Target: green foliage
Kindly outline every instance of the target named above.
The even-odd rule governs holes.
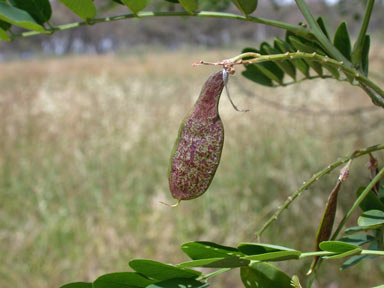
[[[182,251],[186,254],[192,259],[194,260],[212,258],[229,258],[235,256],[245,256],[242,252],[235,248],[221,245],[212,242],[199,241],[195,242],[190,242],[186,243],[181,246]]]
[[[239,243],[238,249],[245,254],[250,256],[245,256],[244,259],[252,260],[256,261],[280,261],[294,259],[298,259],[301,253],[301,252],[296,250],[276,245],[265,244],[259,243]]]
[[[232,0],[232,1],[243,14],[247,16],[255,11],[257,7],[258,1],[259,0]]]
[[[182,287],[195,288],[202,288],[210,286],[206,283],[202,282],[192,279],[178,278],[180,279],[172,279],[159,282],[147,286],[147,288],[177,288]]]
[[[93,283],[93,288],[118,288],[122,287],[126,288],[137,287],[146,287],[156,281],[151,280],[138,273],[134,272],[119,272],[117,273],[105,274],[96,279]]]
[[[196,278],[201,275],[201,272],[186,268],[173,266],[174,265],[165,264],[157,261],[142,259],[136,259],[129,262],[129,266],[137,272],[150,278],[158,280],[167,280],[175,278]]]
[[[192,13],[196,10],[198,9],[198,5],[197,0],[179,0],[180,4],[184,7],[184,9],[190,13]]]
[[[272,287],[287,288],[291,288],[291,280],[289,276],[282,271],[278,269],[274,266],[270,264],[261,262],[257,262],[252,264],[248,267],[242,267],[240,273],[242,282],[246,288],[268,288]]]
[[[146,0],[121,0],[123,4],[125,4],[135,15],[146,7],[146,4],[147,6]]]
[[[384,203],[382,199],[384,192],[384,188],[380,188],[378,195],[373,191],[368,191],[382,175],[377,174],[368,186],[358,189],[356,202],[340,223],[335,233],[331,236],[336,210],[337,194],[340,187],[340,181],[330,197],[323,215],[316,238],[316,248],[323,250],[304,253],[298,250],[275,245],[260,243],[240,243],[236,248],[203,241],[189,242],[182,245],[181,250],[193,260],[174,265],[146,259],[133,259],[128,264],[136,272],[121,272],[102,275],[92,283],[78,282],[65,285],[61,288],[169,288],[178,287],[199,288],[209,286],[205,281],[211,277],[239,267],[241,279],[245,287],[250,288],[301,286],[297,278],[291,277],[271,264],[265,262],[294,260],[306,257],[319,257],[330,259],[350,257],[342,265],[343,270],[368,257],[383,256]],[[253,82],[270,87],[290,85],[284,80],[287,74],[295,83],[302,80],[317,78],[333,78],[341,81],[343,76],[352,84],[361,86],[378,106],[384,107],[384,92],[374,83],[363,75],[368,76],[370,37],[366,33],[374,1],[368,1],[362,27],[353,49],[346,23],[342,21],[335,32],[333,44],[330,40],[330,35],[322,18],[315,19],[304,1],[296,1],[298,7],[308,23],[301,26],[248,16],[257,9],[258,0],[231,0],[245,16],[233,15],[222,13],[198,13],[198,0],[166,0],[173,3],[179,3],[189,14],[182,12],[175,14],[138,13],[146,7],[147,0],[112,0],[128,7],[133,13],[120,18],[131,18],[135,16],[204,16],[229,18],[266,24],[287,30],[285,40],[276,38],[272,45],[264,41],[259,48],[245,48],[241,53],[249,53],[238,59],[244,62],[221,62],[225,68],[244,63],[246,68],[242,75]],[[16,37],[11,33],[7,33],[13,25],[37,32],[21,34],[16,36],[32,35],[42,33],[52,33],[58,30],[83,25],[109,21],[111,18],[92,20],[96,15],[96,8],[93,0],[58,0],[85,21],[74,25],[53,27],[48,22],[52,14],[50,2],[46,0],[35,0],[31,1],[11,0],[7,2],[0,0],[0,39],[8,41]],[[360,206],[363,213],[358,219],[358,226],[349,228],[345,231],[347,235],[338,240],[322,241],[336,238],[355,208]],[[192,268],[207,268],[222,269],[206,274]],[[298,80],[297,71],[301,72],[304,78]],[[45,30],[44,23],[48,23],[49,28]],[[311,76],[314,71],[317,75]],[[368,249],[363,248],[368,244]]]
[[[1,2],[0,3],[0,20],[2,20],[5,22],[24,28],[41,32],[45,32],[45,30],[43,26],[42,26],[38,23],[26,12],[25,11],[9,5],[5,3]]]
[[[42,24],[48,21],[51,17],[52,13],[51,6],[49,0],[32,0],[28,1],[22,0],[10,0],[10,2],[13,6],[18,8],[27,12],[35,19],[37,23]]]
[[[380,210],[368,210],[370,211],[365,211],[358,219],[358,225],[364,228],[365,229],[376,229],[384,226],[384,212]]]
[[[338,27],[335,34],[334,39],[334,44],[337,49],[349,60],[351,60],[351,44],[349,35],[347,27],[347,24],[343,21]]]
[[[96,15],[96,8],[92,0],[84,0],[80,1],[76,0],[58,0],[62,3],[73,12],[83,19],[88,20],[94,18]]]
[[[73,282],[75,283],[70,283],[62,286],[59,288],[93,288],[93,287],[92,283],[84,282]]]

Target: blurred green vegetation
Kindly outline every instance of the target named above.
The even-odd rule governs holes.
[[[0,287],[55,287],[71,281],[92,280],[103,273],[128,270],[127,261],[134,258],[149,258],[171,263],[187,260],[178,247],[185,241],[206,240],[231,245],[244,241],[256,241],[254,233],[272,212],[309,177],[339,157],[347,155],[356,149],[383,142],[383,126],[376,123],[384,118],[382,109],[373,107],[363,92],[344,83],[322,80],[306,82],[285,88],[270,89],[254,85],[236,74],[230,82],[232,97],[239,107],[251,109],[249,113],[239,113],[233,110],[225,96],[221,100],[220,109],[225,128],[225,142],[221,164],[210,188],[204,196],[192,201],[186,201],[174,209],[161,205],[158,201],[173,202],[169,194],[167,178],[168,159],[179,124],[200,92],[201,86],[215,67],[192,68],[190,64],[201,59],[214,61],[231,57],[239,52],[231,50],[188,51],[76,57],[0,63],[0,133]],[[326,200],[338,176],[336,171],[325,177],[302,195],[265,234],[261,241],[304,250],[312,250],[317,227]],[[371,260],[343,272],[337,271],[342,260],[324,263],[317,287],[368,287],[379,284],[384,272],[384,265],[377,260]],[[370,179],[365,158],[355,160],[349,179],[342,188],[337,220],[353,201],[355,190]],[[283,263],[280,267],[289,273],[304,275],[310,264],[309,260]],[[242,287],[235,271],[214,280],[215,287]],[[372,69],[373,75],[384,68],[383,48],[374,46]],[[335,116],[336,112],[370,106],[374,108],[355,113]],[[384,153],[377,153],[380,165],[384,163]],[[376,80],[384,82],[379,73]]]

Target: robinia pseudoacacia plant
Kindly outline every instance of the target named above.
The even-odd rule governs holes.
[[[219,59],[215,62],[200,61],[197,65],[217,65],[221,70],[210,76],[205,84],[196,103],[181,125],[171,156],[169,168],[169,181],[171,194],[177,201],[190,200],[200,196],[208,189],[218,167],[223,146],[224,130],[218,111],[220,96],[230,76],[238,65],[244,65],[243,76],[257,84],[271,87],[284,86],[317,78],[344,81],[363,90],[376,106],[384,108],[384,92],[369,76],[369,52],[371,39],[367,32],[375,1],[367,0],[364,15],[356,41],[352,46],[346,22],[340,23],[332,39],[322,17],[315,18],[304,0],[296,0],[297,7],[305,19],[305,23],[294,25],[274,20],[250,16],[257,8],[257,0],[232,0],[241,13],[235,14],[211,11],[199,11],[198,0],[153,0],[173,2],[181,7],[181,12],[169,11],[143,12],[147,5],[146,0],[112,0],[118,5],[125,5],[133,13],[97,18],[97,10],[92,0],[58,0],[84,21],[57,26],[50,24],[52,12],[49,0],[24,1],[20,0],[0,0],[0,40],[10,41],[41,34],[50,35],[59,31],[84,26],[133,18],[166,17],[211,17],[231,19],[235,21],[246,21],[276,27],[286,31],[285,39],[275,38],[273,43],[264,42],[258,47],[245,47],[240,54],[228,59]],[[210,242],[195,241],[182,244],[180,249],[192,260],[174,265],[146,259],[133,259],[128,264],[135,271],[103,274],[92,282],[77,282],[66,284],[61,288],[139,288],[208,287],[208,279],[234,269],[239,269],[243,285],[248,288],[285,287],[300,287],[306,281],[306,287],[310,287],[324,259],[345,259],[341,269],[346,269],[363,260],[384,256],[383,242],[384,220],[384,186],[379,183],[384,174],[384,167],[380,168],[374,153],[384,149],[384,143],[355,151],[350,155],[334,162],[315,174],[287,199],[261,227],[257,232],[259,238],[291,203],[321,177],[341,166],[340,175],[331,191],[315,236],[313,251],[305,251],[264,243],[240,243],[234,248]],[[370,180],[356,191],[356,200],[334,230],[334,226],[338,195],[343,183],[348,179],[350,167],[355,158],[369,156]],[[290,276],[269,262],[298,260],[313,257],[312,265],[308,269],[308,277],[301,279],[294,275]],[[345,228],[346,222],[359,207],[360,213],[356,226]],[[212,273],[204,274],[195,268],[214,268]],[[20,28],[28,30],[20,33]]]

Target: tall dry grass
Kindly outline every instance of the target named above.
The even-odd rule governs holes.
[[[168,189],[167,177],[168,159],[179,124],[197,96],[204,81],[215,68],[209,67],[192,68],[190,63],[201,59],[212,60],[228,58],[238,52],[222,50],[213,52],[192,51],[129,54],[113,56],[77,56],[53,59],[0,63],[0,88],[0,287],[54,287],[76,280],[92,280],[103,273],[128,270],[127,262],[134,258],[150,258],[172,263],[187,260],[178,247],[185,241],[206,240],[231,245],[246,241],[256,241],[254,233],[272,211],[314,173],[339,157],[344,156],[356,149],[383,142],[383,112],[377,107],[341,117],[337,112],[372,106],[366,95],[358,89],[335,81],[319,80],[279,89],[264,88],[244,80],[238,73],[230,83],[231,94],[238,106],[251,109],[250,113],[236,113],[225,97],[221,99],[220,109],[225,128],[225,143],[221,164],[209,190],[203,197],[182,203],[176,210],[162,205],[158,201],[172,202]],[[305,250],[313,249],[313,240],[327,196],[338,175],[337,170],[316,184],[291,206],[263,237],[262,241]],[[340,262],[325,264],[316,287],[360,287],[379,284],[384,268],[380,261],[371,261],[343,272],[337,272]],[[341,191],[338,219],[352,202],[356,188],[368,181],[368,173],[364,165],[367,159],[359,159],[354,163],[350,178]],[[241,287],[236,271],[215,280],[214,287]],[[308,262],[290,262],[279,265],[288,272],[303,275],[308,267]],[[372,71],[377,80],[382,76],[374,73],[384,67],[383,48],[376,48]],[[380,163],[384,162],[383,153],[377,153]]]

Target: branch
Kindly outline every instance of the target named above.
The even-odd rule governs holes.
[[[316,53],[306,53],[297,51],[290,53],[288,52],[283,54],[263,55],[257,53],[249,52],[241,54],[218,64],[225,64],[229,62],[236,64],[254,64],[262,62],[271,61],[279,61],[297,59],[309,59],[313,61],[317,61],[325,64],[330,65],[340,70],[347,75],[349,75],[352,79],[356,80],[358,84],[350,83],[353,85],[359,85],[370,97],[373,103],[378,106],[384,108],[384,92],[379,86],[369,79],[363,75],[359,73],[356,69],[346,64],[345,62],[336,60]],[[245,58],[250,58],[252,59],[241,60]]]
[[[368,0],[366,7],[365,14],[363,20],[362,25],[359,32],[358,37],[354,45],[352,53],[352,62],[355,64],[359,63],[360,61],[364,43],[365,38],[368,27],[370,20],[371,15],[375,1],[376,0]]]
[[[294,25],[274,20],[267,19],[250,16],[246,17],[238,14],[217,12],[203,11],[197,12],[191,14],[187,12],[140,12],[136,15],[132,14],[126,14],[102,18],[96,18],[86,21],[78,22],[56,26],[46,30],[46,32],[51,33],[87,25],[93,25],[99,23],[111,22],[135,18],[162,17],[188,17],[192,16],[197,17],[220,18],[252,22],[271,26],[287,30],[306,38],[310,37],[308,30],[298,25]],[[29,31],[18,34],[11,35],[11,39],[18,37],[28,37],[36,35],[43,34],[42,32],[34,31]]]
[[[322,31],[320,27],[310,11],[304,0],[296,0],[296,4],[304,17],[308,23],[311,29],[310,32],[318,41],[321,46],[334,58],[344,62],[346,66],[352,67],[352,63],[335,47]]]
[[[351,159],[357,158],[370,153],[380,150],[384,150],[384,144],[381,144],[369,147],[362,150],[359,150],[353,153],[352,156],[345,157],[339,160],[332,163],[322,170],[315,174],[306,182],[293,194],[289,197],[263,225],[256,233],[257,237],[261,237],[263,233],[273,222],[277,220],[279,216],[297,197],[301,195],[303,191],[308,189],[312,184],[318,180],[323,176],[329,173],[339,166],[347,162]]]

